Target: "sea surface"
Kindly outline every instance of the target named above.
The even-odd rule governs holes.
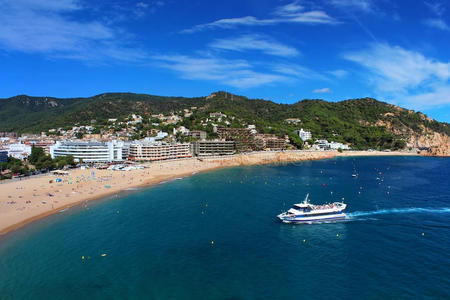
[[[340,299],[450,299],[450,159],[418,157],[355,157],[340,158],[283,165],[240,167],[199,174],[136,191],[131,191],[67,210],[29,225],[0,239],[0,299]],[[306,225],[280,224],[275,216],[303,199],[308,192],[313,204],[344,200],[348,205],[349,220],[337,223]]]

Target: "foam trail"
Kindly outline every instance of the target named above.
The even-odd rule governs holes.
[[[385,209],[373,211],[357,211],[349,213],[347,213],[347,216],[351,218],[354,217],[368,216],[375,215],[401,214],[416,213],[450,213],[450,208],[393,208],[391,209]]]

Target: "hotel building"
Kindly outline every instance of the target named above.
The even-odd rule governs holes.
[[[191,142],[192,149],[192,153],[197,156],[203,156],[224,155],[231,155],[235,153],[235,141],[207,140]]]
[[[286,139],[277,137],[275,134],[257,134],[256,136],[255,134],[255,139],[258,151],[259,150],[267,149],[274,150],[280,150],[285,148],[286,144]]]
[[[75,161],[92,162],[106,162],[121,161],[125,158],[122,152],[124,145],[123,141],[100,142],[88,141],[90,142],[78,141],[65,141],[59,142],[59,141],[54,145],[50,147],[50,154],[52,158],[63,156],[72,155]]]
[[[16,143],[14,144],[10,144],[8,147],[8,156],[11,156],[18,159],[23,159],[29,155],[31,154],[31,150],[32,150],[31,146],[21,143]]]
[[[234,141],[236,146],[237,150],[242,152],[256,150],[256,145],[255,138],[250,129],[246,128],[236,128],[218,127],[217,132],[220,139],[228,141]]]
[[[311,139],[312,137],[312,135],[310,131],[306,131],[301,128],[301,129],[297,131],[297,133],[302,141],[306,141]]]
[[[130,145],[129,156],[129,160],[142,161],[151,161],[171,159],[192,157],[190,150],[189,144],[168,144],[161,142],[138,142]]]

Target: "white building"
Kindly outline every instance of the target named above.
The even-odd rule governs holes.
[[[350,149],[348,145],[336,142],[330,142],[329,144],[328,142],[328,147],[333,150],[338,150],[340,148],[343,150],[348,150]]]
[[[191,157],[190,148],[189,144],[185,143],[183,144],[171,144],[160,142],[150,142],[146,141],[142,142],[131,143],[129,155],[130,155],[130,159],[138,161],[150,161],[171,159]]]
[[[349,150],[350,148],[348,145],[336,142],[329,142],[326,140],[316,140],[314,145],[313,148],[313,149],[322,150],[330,150],[328,149],[334,150],[338,150],[339,148],[343,150]]]
[[[28,145],[21,143],[17,143],[15,144],[9,144],[9,146],[7,148],[8,152],[8,156],[11,156],[18,159],[23,159],[32,153],[31,152],[32,147]]]
[[[251,134],[257,134],[256,126],[254,125],[248,125],[247,128],[248,129],[250,130]]]
[[[302,127],[301,129],[297,131],[297,133],[302,140],[305,141],[309,140],[313,137],[312,136],[310,131],[304,131]]]
[[[155,137],[148,137],[144,138],[143,142],[146,143],[156,143],[154,142],[159,141],[167,137],[168,135],[168,133],[160,131],[159,131]]]
[[[65,141],[61,142],[57,141],[56,144],[50,147],[50,154],[52,158],[62,156],[73,155],[75,161],[80,161],[81,158],[83,162],[105,162],[122,161],[124,158],[123,152],[124,143],[121,141],[114,141],[105,143],[92,141],[93,142],[75,141]]]
[[[173,128],[173,134],[175,135],[179,132],[184,135],[186,136],[189,135],[189,129],[188,129],[183,126],[179,126],[178,128]]]

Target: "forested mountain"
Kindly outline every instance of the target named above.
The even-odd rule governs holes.
[[[191,98],[158,96],[127,93],[108,93],[86,98],[61,99],[48,97],[32,97],[23,95],[0,100],[0,131],[39,132],[54,128],[77,125],[89,125],[93,119],[99,125],[109,118],[124,118],[133,113],[143,115],[178,113],[184,109],[197,108],[192,116],[184,120],[182,124],[189,128],[199,128],[198,118],[206,119],[210,112],[220,112],[234,117],[235,121],[230,125],[237,127],[247,124],[255,124],[259,132],[292,135],[295,130],[301,128],[311,130],[314,138],[325,138],[336,141],[350,143],[356,148],[402,148],[406,145],[412,147],[432,147],[447,142],[450,135],[450,124],[435,121],[422,114],[369,98],[347,100],[339,102],[329,102],[321,100],[305,100],[292,104],[280,104],[265,100],[250,99],[225,92],[217,92],[205,97]],[[291,118],[301,119],[298,124],[287,123],[285,120]]]

